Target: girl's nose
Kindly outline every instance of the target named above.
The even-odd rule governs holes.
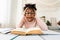
[[[30,12],[29,15],[30,16],[31,16]]]

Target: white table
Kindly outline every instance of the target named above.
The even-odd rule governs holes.
[[[44,35],[31,35],[25,36],[15,35],[10,33],[6,34],[3,33],[5,33],[4,30],[1,34],[0,32],[0,40],[60,40],[60,33],[49,30],[47,31],[43,31],[44,33]],[[11,30],[9,29],[8,29],[9,31]],[[5,30],[6,30],[6,29],[5,28]],[[1,30],[0,29],[0,31],[1,31]]]

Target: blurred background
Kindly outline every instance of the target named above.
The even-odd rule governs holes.
[[[38,17],[42,19],[47,25],[49,29],[60,29],[60,0],[0,0],[0,27],[13,27],[13,28],[17,27],[24,13],[23,14],[23,9],[24,5],[28,3],[35,4],[36,4],[37,10],[36,12]]]

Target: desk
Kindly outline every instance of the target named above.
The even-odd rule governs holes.
[[[16,35],[9,33],[8,34],[0,33],[0,40],[60,40],[60,33],[49,30],[47,31],[46,32],[45,30],[44,35],[32,35],[24,36]]]

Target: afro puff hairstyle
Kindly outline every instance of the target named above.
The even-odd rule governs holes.
[[[36,4],[25,4],[24,11],[27,7],[28,8],[32,9],[37,10],[36,8]]]

